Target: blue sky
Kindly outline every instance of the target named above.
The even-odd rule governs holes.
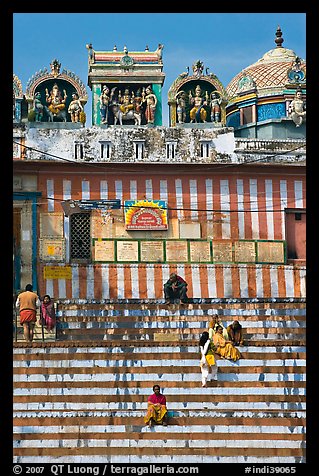
[[[283,46],[294,51],[301,58],[306,59],[306,13],[142,13],[13,13],[13,71],[21,81],[24,92],[31,76],[45,67],[49,70],[52,59],[57,58],[61,63],[61,69],[71,70],[87,85],[88,72],[88,57],[86,44],[92,43],[94,49],[100,51],[111,51],[115,44],[120,52],[126,44],[128,51],[144,51],[146,44],[153,52],[161,42],[164,46],[163,58],[165,78],[162,95],[163,111],[163,125],[168,125],[167,92],[177,76],[196,61],[201,60],[211,73],[215,73],[225,88],[236,74],[262,57],[264,53],[275,47],[275,34],[278,24],[282,28],[284,42]],[[87,116],[87,127],[91,126],[91,89],[87,86],[89,99],[85,109]]]

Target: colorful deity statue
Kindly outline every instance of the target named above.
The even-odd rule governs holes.
[[[301,89],[297,89],[296,94],[295,92],[295,97],[291,102],[289,106],[289,115],[296,125],[296,127],[300,127],[303,122],[305,121],[306,117],[306,107],[304,102],[302,98],[302,93]]]
[[[197,85],[195,89],[195,97],[193,97],[191,91],[189,93],[189,101],[191,105],[193,105],[192,109],[190,111],[190,116],[191,122],[206,122],[207,113],[204,106],[207,106],[208,104],[207,98],[203,98],[201,89],[200,85]]]
[[[39,91],[35,93],[33,103],[33,107],[32,111],[35,113],[34,120],[37,122],[41,122],[43,117],[44,107],[41,102],[41,94]]]
[[[133,109],[133,99],[130,93],[128,88],[126,88],[122,97],[121,95],[121,91],[119,91],[119,98],[120,108],[121,112],[125,115],[131,110]]]
[[[176,94],[177,110],[177,115],[178,123],[185,123],[186,119],[186,96],[185,91],[181,90]]]
[[[142,101],[147,103],[146,104],[145,115],[147,123],[149,124],[153,124],[155,120],[155,115],[157,104],[157,100],[156,96],[153,92],[151,85],[147,86],[145,90],[143,88],[142,97]]]
[[[48,89],[46,87],[46,101],[49,105],[48,108],[50,112],[51,112],[53,116],[59,116],[61,112],[65,109],[65,104],[67,97],[66,90],[62,90],[64,94],[62,98],[62,95],[57,84],[58,83],[55,83],[52,88],[49,95]]]
[[[137,114],[141,114],[142,112],[142,100],[141,91],[139,88],[136,93],[136,95],[133,94],[135,93],[132,93],[133,105],[134,110]]]
[[[211,121],[214,122],[220,122],[221,118],[221,109],[220,105],[221,103],[221,99],[216,91],[213,91],[210,96],[211,98],[210,104],[211,114]]]
[[[110,98],[109,94],[110,92],[109,88],[105,85],[104,85],[102,89],[102,92],[100,96],[100,108],[101,120],[102,124],[107,124],[108,122],[108,114]]]
[[[72,123],[73,122],[80,122],[80,115],[82,111],[83,113],[83,107],[80,100],[79,101],[79,96],[76,92],[72,94],[72,100],[69,105],[68,109],[68,113],[70,114]]]

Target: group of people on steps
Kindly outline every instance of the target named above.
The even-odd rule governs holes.
[[[237,345],[243,345],[243,336],[241,323],[235,320],[225,328],[219,318],[218,314],[214,314],[209,322],[208,329],[201,334],[199,342],[201,377],[202,387],[207,387],[207,382],[210,375],[212,380],[217,380],[217,376],[216,355],[222,358],[234,361],[235,362],[242,357]],[[25,290],[18,295],[15,305],[19,310],[20,318],[20,323],[23,327],[25,340],[29,343],[33,341],[34,329],[37,317],[37,308],[40,308],[40,322],[49,332],[53,331],[56,325],[56,317],[54,303],[49,295],[44,295],[41,301],[38,295],[34,292],[31,284],[27,284]],[[153,387],[153,394],[148,397],[147,405],[147,412],[144,418],[144,423],[151,428],[152,424],[161,424],[167,427],[168,417],[166,398],[160,391],[160,386],[156,383]],[[167,303],[174,302],[175,299],[180,299],[183,304],[188,303],[187,292],[187,282],[175,273],[172,273],[167,281],[164,285],[164,295]]]

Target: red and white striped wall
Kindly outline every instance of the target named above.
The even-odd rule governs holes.
[[[77,200],[86,199],[119,199],[122,203],[126,200],[143,199],[166,200],[169,208],[169,218],[178,218],[179,220],[198,221],[202,223],[203,235],[213,231],[214,239],[231,239],[235,240],[246,239],[285,240],[285,208],[306,209],[306,189],[304,176],[265,174],[251,175],[237,174],[232,175],[194,174],[191,179],[188,175],[167,175],[163,172],[159,175],[134,174],[124,175],[116,175],[89,173],[85,179],[85,172],[73,172],[67,180],[61,173],[50,173],[50,178],[45,174],[39,173],[39,188],[42,192],[46,206],[40,211],[62,211],[60,201],[71,199]],[[65,229],[67,238],[68,224],[68,217],[65,217]],[[209,230],[206,222],[213,222],[213,230]]]
[[[118,172],[105,173],[78,169],[67,174],[60,171],[38,172],[38,189],[42,191],[41,212],[62,212],[60,201],[71,199],[118,199],[123,201],[143,198],[168,201],[169,219],[177,218],[182,221],[199,221],[202,226],[202,236],[217,239],[230,239],[285,240],[285,208],[306,209],[306,195],[305,176],[296,174],[288,169],[285,176],[269,169],[257,174],[247,172],[230,174],[214,173],[210,167],[207,174],[203,171],[176,173],[166,172],[164,166],[160,173],[149,173],[126,172],[119,167]],[[69,217],[64,217],[64,233],[66,240],[66,264],[72,265],[72,279],[43,280],[43,263],[39,268],[39,283],[42,290],[56,298],[106,299],[111,298],[163,298],[163,284],[168,278],[170,272],[176,271],[186,279],[189,285],[189,296],[198,298],[247,297],[305,297],[305,267],[295,267],[288,265],[245,265],[185,264],[181,265],[157,264],[104,264],[76,265],[69,262]]]
[[[178,265],[158,264],[109,264],[71,265],[72,273],[72,279],[43,279],[43,263],[40,267],[39,286],[40,294],[48,294],[57,299],[142,299],[163,298],[163,286],[171,272],[176,272],[185,278],[188,284],[188,297],[195,298],[283,298],[289,297],[294,298],[306,297],[306,268],[287,265],[246,265],[182,264]]]

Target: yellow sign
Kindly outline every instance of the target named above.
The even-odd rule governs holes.
[[[45,279],[72,279],[72,271],[71,266],[63,266],[65,267],[59,266],[44,266],[43,271],[44,280]]]

